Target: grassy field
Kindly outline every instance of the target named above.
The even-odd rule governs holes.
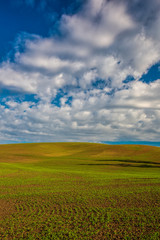
[[[15,239],[101,239],[160,239],[160,148],[155,147],[132,145],[123,145],[115,146],[100,144],[78,143],[38,143],[36,144],[24,144],[0,145],[0,239],[6,240]]]

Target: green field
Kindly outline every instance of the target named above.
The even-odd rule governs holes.
[[[122,145],[116,146],[101,144],[77,143],[38,143],[36,144],[22,144],[0,145],[0,239],[76,239],[160,239],[160,148],[156,147],[133,145]]]

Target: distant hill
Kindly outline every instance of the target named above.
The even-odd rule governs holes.
[[[143,164],[149,164],[155,166],[160,164],[160,148],[151,146],[133,145],[111,145],[92,143],[26,143],[24,144],[14,144],[0,145],[0,162],[26,162],[24,163],[40,162],[38,161],[44,162],[56,159],[63,160],[67,159],[88,160],[96,160],[109,161],[117,163],[130,164],[128,165]]]

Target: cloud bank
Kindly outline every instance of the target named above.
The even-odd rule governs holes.
[[[47,39],[40,36],[20,34],[15,44],[12,56],[0,64],[0,86],[7,94],[1,98],[0,125],[0,142],[45,141],[92,141],[96,142],[105,141],[159,141],[160,133],[160,79],[148,83],[143,81],[143,77],[153,65],[158,64],[160,60],[160,4],[158,0],[148,1],[137,0],[131,1],[124,1],[88,0],[77,13],[67,15],[63,14],[58,24],[58,35],[52,34]],[[27,1],[28,4],[33,6],[34,1]]]

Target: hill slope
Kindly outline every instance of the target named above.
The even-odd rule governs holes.
[[[105,160],[123,160],[127,162],[128,159],[131,164],[132,162],[153,164],[156,163],[160,163],[160,148],[151,146],[133,145],[112,145],[89,143],[30,143],[28,144],[18,144],[0,145],[0,162],[33,162],[42,159],[53,158],[69,158],[73,158],[91,160],[95,159],[100,160],[100,159]]]

